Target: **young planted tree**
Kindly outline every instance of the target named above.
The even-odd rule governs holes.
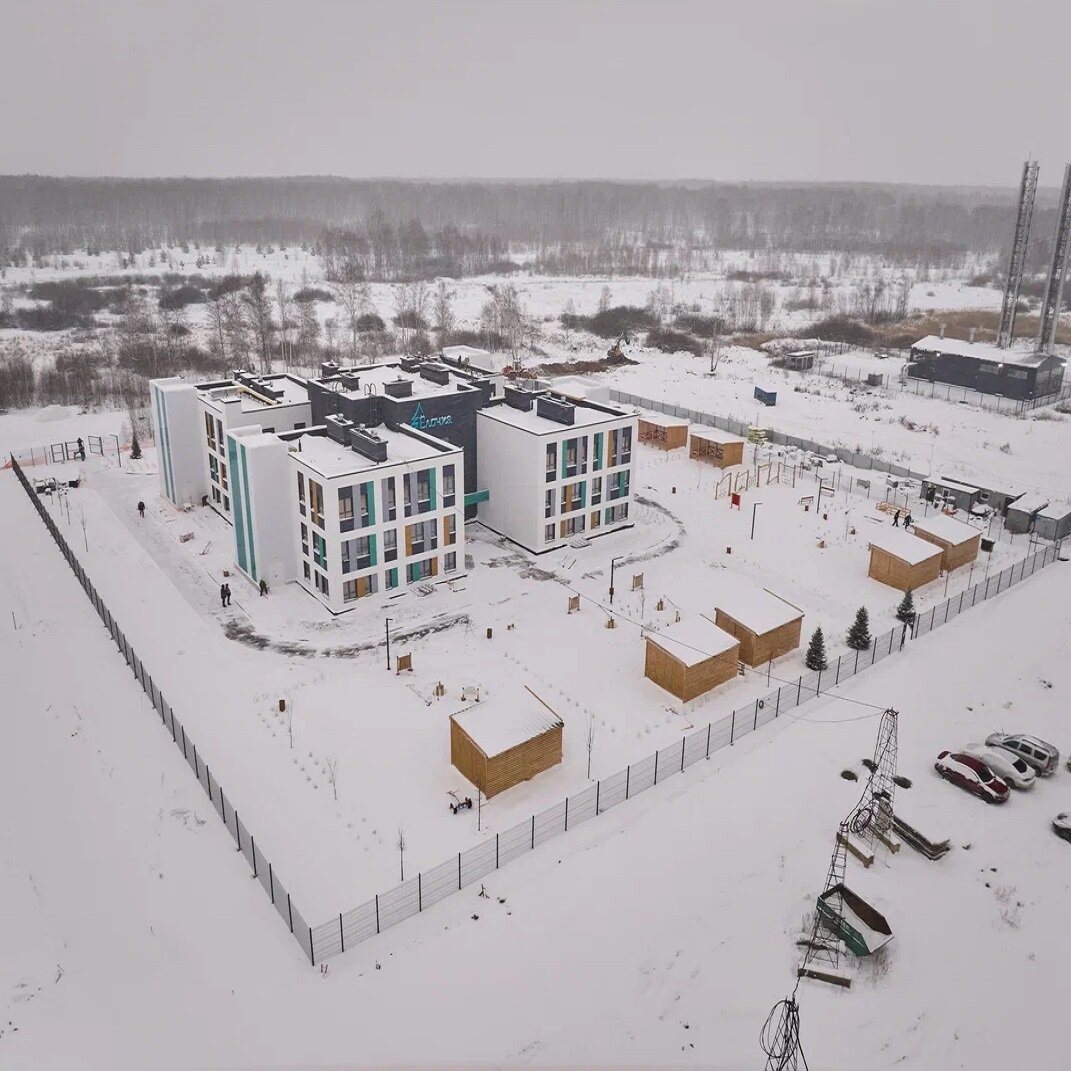
[[[400,854],[400,880],[404,883],[404,854],[406,847],[406,842],[404,832],[404,827],[399,826],[398,832],[398,836],[396,844]]]
[[[828,661],[825,646],[824,636],[820,627],[815,629],[810,640],[805,659],[806,668],[813,671],[820,671],[828,668]]]
[[[868,613],[865,607],[860,607],[854,621],[847,634],[847,645],[854,650],[861,651],[869,649],[871,642]]]
[[[142,452],[136,429],[132,424],[133,430],[131,446],[131,459],[136,460],[140,460],[142,457]],[[133,415],[131,415],[132,423],[133,421]]]
[[[915,609],[912,590],[907,590],[904,595],[903,598],[897,608],[895,616],[902,623],[909,624],[913,621],[915,614]]]
[[[334,799],[336,802],[338,798],[337,791],[337,781],[339,761],[337,756],[328,756],[325,760],[328,781],[333,790]]]

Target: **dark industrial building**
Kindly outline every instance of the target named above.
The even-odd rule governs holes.
[[[1058,393],[1063,383],[1064,362],[1062,358],[1029,350],[1003,349],[989,343],[972,342],[930,335],[911,346],[911,356],[905,372],[911,378],[959,386],[985,394],[998,395],[1017,400],[1025,400],[1044,397]]]

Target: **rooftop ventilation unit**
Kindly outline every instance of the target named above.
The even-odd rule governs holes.
[[[350,431],[353,427],[353,422],[341,414],[334,414],[326,417],[324,423],[328,438],[342,445],[347,445]]]
[[[564,425],[573,425],[575,421],[575,405],[569,402],[541,395],[537,400],[536,409],[537,415]]]
[[[322,380],[337,375],[339,371],[339,367],[337,363],[333,361],[325,361],[320,363],[320,375]]]
[[[450,378],[450,370],[445,366],[432,362],[426,362],[420,366],[420,377],[438,385],[445,386],[449,384]]]
[[[413,385],[412,381],[403,377],[399,377],[398,379],[383,383],[383,392],[388,396],[394,398],[402,398],[411,397],[413,393]]]
[[[349,444],[354,451],[374,462],[382,463],[387,461],[387,442],[378,435],[374,430],[362,427],[349,429]]]
[[[505,386],[503,391],[506,404],[515,409],[522,411],[531,411],[533,402],[538,395],[528,390],[513,386]]]

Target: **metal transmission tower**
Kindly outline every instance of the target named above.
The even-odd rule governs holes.
[[[997,343],[999,348],[1009,348],[1013,335],[1016,312],[1025,264],[1025,258],[1037,184],[1039,166],[1037,162],[1027,160],[1024,164],[1012,249],[1002,307]]]
[[[1059,205],[1058,221],[1053,246],[1052,261],[1040,312],[1040,321],[1037,348],[1040,353],[1051,354],[1053,350],[1060,311],[1071,227],[1071,163],[1065,166],[1064,178]]]

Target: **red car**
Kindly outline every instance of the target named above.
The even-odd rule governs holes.
[[[1003,803],[1008,799],[1010,792],[1008,785],[994,774],[984,763],[970,755],[945,751],[941,751],[935,764],[935,770],[948,781],[990,803]]]

